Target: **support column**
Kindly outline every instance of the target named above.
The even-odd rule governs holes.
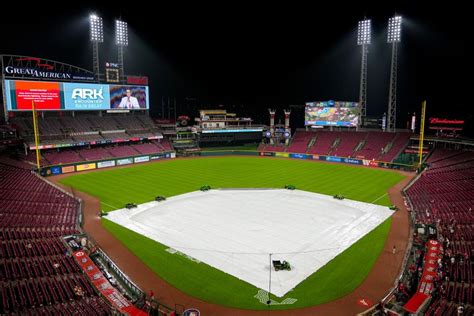
[[[274,145],[275,127],[275,116],[276,110],[274,109],[268,109],[268,110],[270,114],[270,134],[271,132],[270,143],[272,145]]]
[[[287,146],[289,145],[289,141],[291,136],[290,119],[291,110],[287,109],[288,110],[284,110],[285,118],[285,136],[287,132],[289,136],[290,137],[285,137],[285,145]]]

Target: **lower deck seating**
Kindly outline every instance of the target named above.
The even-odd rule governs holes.
[[[0,163],[0,314],[45,315],[112,315],[112,311],[107,302],[100,298],[87,277],[69,254],[60,237],[64,235],[79,233],[78,220],[79,204],[77,200],[39,178],[29,170]]]
[[[406,191],[408,197],[413,207],[416,223],[431,224],[436,226],[438,239],[443,245],[444,250],[440,272],[442,277],[436,284],[435,297],[425,315],[455,315],[460,304],[464,306],[466,315],[472,314],[474,301],[474,183],[474,167],[473,152],[467,151],[450,151],[436,149],[428,160],[429,167],[419,177]]]

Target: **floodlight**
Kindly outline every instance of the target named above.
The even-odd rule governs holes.
[[[358,45],[365,45],[370,44],[371,40],[371,21],[372,20],[368,19],[367,20],[359,21],[358,26],[357,46]]]
[[[391,18],[389,18],[388,25],[388,33],[387,42],[389,43],[400,42],[401,40],[401,29],[402,17],[400,16],[395,16]]]
[[[90,40],[93,42],[102,42],[104,41],[103,34],[103,23],[102,18],[94,14],[91,14],[89,19],[90,21]]]
[[[116,20],[116,45],[121,46],[128,46],[128,29],[127,22],[122,21],[120,20]]]

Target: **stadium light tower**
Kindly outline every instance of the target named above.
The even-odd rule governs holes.
[[[360,109],[359,118],[359,124],[362,124],[362,122],[365,118],[366,114],[367,88],[367,62],[368,46],[371,42],[371,19],[366,19],[358,22],[358,26],[357,41],[357,45],[362,47],[361,69],[360,82],[359,105]]]
[[[388,33],[387,42],[392,45],[391,71],[390,74],[390,84],[387,122],[387,131],[395,132],[396,122],[396,107],[397,95],[396,97],[397,89],[398,51],[398,44],[401,40],[401,30],[402,16],[396,16],[389,18],[388,23]]]
[[[116,20],[115,35],[116,33],[116,44],[118,47],[118,60],[120,72],[120,78],[122,82],[125,78],[123,56],[123,50],[125,46],[128,46],[128,27],[127,22],[122,21],[120,20]]]
[[[93,50],[93,70],[97,80],[99,80],[99,73],[100,69],[99,58],[99,43],[103,43],[104,39],[103,34],[103,23],[102,18],[94,14],[89,15],[90,27],[90,40],[92,44]]]

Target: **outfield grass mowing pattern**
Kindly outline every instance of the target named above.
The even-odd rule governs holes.
[[[103,210],[108,211],[123,207],[127,202],[141,203],[153,200],[157,195],[172,196],[196,190],[206,184],[214,188],[281,188],[287,184],[294,184],[298,189],[330,195],[341,194],[350,199],[383,205],[390,205],[386,190],[404,178],[395,172],[336,164],[330,164],[299,160],[275,159],[255,157],[219,157],[217,158],[187,159],[170,160],[162,162],[74,175],[63,179],[62,183],[100,198]],[[172,255],[165,251],[167,247],[104,219],[103,225],[156,273],[167,282],[189,294],[206,301],[231,307],[250,309],[268,309],[253,297],[258,292],[257,288],[232,276],[211,267],[203,263],[196,263],[178,255]],[[275,306],[271,309],[282,309],[306,307],[334,300],[351,292],[365,279],[383,248],[391,223],[390,218],[304,281],[282,298],[273,298],[278,301],[288,297],[299,299],[292,305]]]

